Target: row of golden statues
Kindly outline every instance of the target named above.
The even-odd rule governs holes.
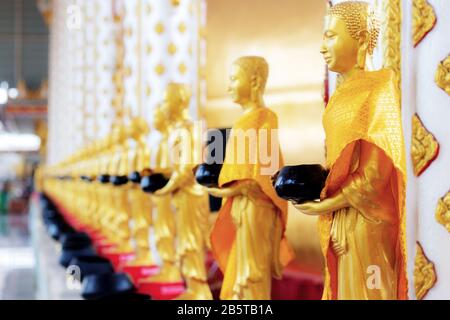
[[[234,102],[242,106],[243,114],[232,127],[217,185],[203,186],[196,181],[195,170],[199,164],[194,145],[180,144],[174,136],[181,128],[194,144],[193,121],[188,117],[189,89],[183,84],[169,83],[160,106],[154,112],[154,128],[160,132],[162,140],[156,150],[150,150],[145,141],[150,129],[144,119],[136,118],[126,125],[116,125],[108,136],[91,144],[59,165],[43,169],[43,189],[87,225],[101,231],[108,240],[117,244],[116,250],[122,252],[135,251],[135,257],[129,264],[150,265],[156,262],[151,253],[148,232],[153,227],[157,251],[162,261],[159,273],[144,281],[169,282],[185,281],[187,290],[179,299],[211,299],[205,265],[205,253],[210,248],[224,275],[220,299],[271,299],[271,277],[281,277],[283,268],[293,257],[284,235],[287,219],[287,198],[273,186],[286,178],[281,158],[271,175],[264,171],[264,164],[258,156],[255,161],[248,161],[254,154],[261,155],[262,137],[253,147],[249,144],[236,152],[244,153],[244,162],[236,163],[233,152],[238,130],[277,133],[277,115],[265,106],[263,96],[268,75],[268,65],[263,57],[241,57],[234,63],[231,70],[229,91]],[[325,284],[323,299],[407,299],[405,236],[405,154],[398,95],[393,72],[388,70],[368,71],[366,58],[372,54],[377,42],[379,23],[372,9],[366,2],[350,1],[333,5],[327,14],[321,52],[330,70],[340,74],[341,82],[326,107],[323,121],[326,137],[326,175],[319,195],[294,202],[296,209],[308,215],[319,215],[319,229],[321,245],[325,259]],[[130,177],[130,173],[138,173],[141,178],[157,174],[168,179],[163,187],[149,195],[130,178],[121,183],[121,178]],[[213,229],[209,228],[208,194],[224,199]],[[179,149],[181,162],[174,163],[168,155],[172,149]],[[114,184],[101,182],[110,176],[116,179]],[[156,154],[154,164],[150,166],[150,153]]]

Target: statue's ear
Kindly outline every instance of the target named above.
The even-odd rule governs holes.
[[[259,90],[261,87],[261,77],[260,77],[257,75],[253,75],[251,81],[251,85],[252,89]]]
[[[360,30],[358,34],[358,42],[359,46],[363,48],[365,50],[367,50],[369,46],[370,37],[368,31],[366,30]]]

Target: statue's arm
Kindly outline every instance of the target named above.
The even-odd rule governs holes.
[[[390,186],[390,182],[394,168],[393,164],[389,157],[379,148],[372,144],[367,142],[361,142],[361,163],[357,171],[350,175],[341,188],[342,193],[351,206],[355,208],[370,220],[389,219],[383,211],[382,206],[390,205],[394,198],[387,196],[391,193]]]
[[[153,194],[157,196],[162,196],[170,194],[174,192],[182,185],[182,181],[183,179],[179,173],[178,172],[174,172],[165,186],[159,190],[158,190]]]
[[[249,179],[247,180],[241,180],[231,183],[225,187],[221,188],[206,188],[207,192],[213,196],[221,198],[226,198],[244,194],[247,194],[251,190],[256,188],[260,188],[257,182],[253,180]]]

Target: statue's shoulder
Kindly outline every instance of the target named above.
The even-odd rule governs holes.
[[[274,111],[267,107],[262,107],[260,111],[263,116],[264,120],[272,125],[275,124],[277,124],[278,120],[277,114]]]
[[[395,73],[392,69],[386,68],[385,68],[375,71],[367,72],[366,77],[370,79],[373,83],[375,87],[382,87],[388,84],[394,83],[395,79]]]
[[[259,113],[265,116],[265,117],[272,118],[276,118],[277,116],[277,114],[271,109],[265,106],[258,109]]]

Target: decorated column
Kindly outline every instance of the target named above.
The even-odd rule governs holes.
[[[403,111],[405,135],[409,157],[409,169],[408,173],[409,191],[407,201],[409,228],[410,298],[425,299],[450,299],[450,289],[447,284],[450,283],[450,255],[448,251],[450,244],[450,172],[449,168],[450,158],[450,136],[446,119],[450,119],[450,39],[448,35],[450,23],[447,17],[450,13],[450,3],[442,0],[415,0],[403,2],[405,20],[403,26],[403,54],[404,60],[402,78],[404,82],[403,89],[403,97],[408,97],[403,106]]]

